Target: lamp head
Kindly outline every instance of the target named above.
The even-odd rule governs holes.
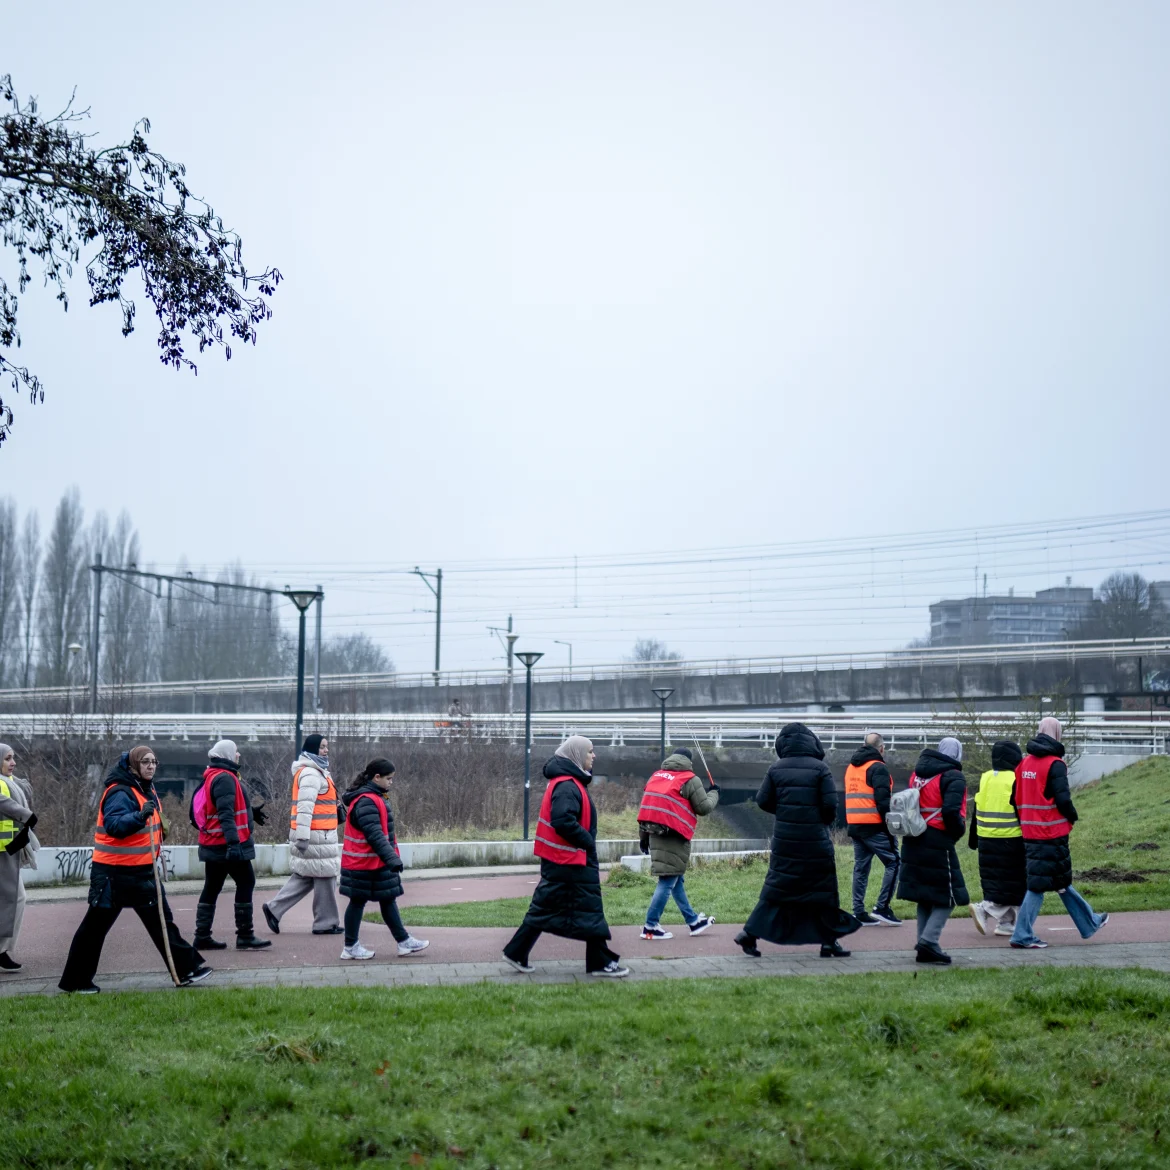
[[[316,590],[293,590],[286,588],[284,594],[297,608],[302,614],[322,594]]]
[[[657,687],[652,689],[654,695],[663,703],[674,693],[674,688]]]
[[[543,656],[543,652],[523,651],[525,652],[516,652],[515,656],[527,669],[531,669],[536,662]]]

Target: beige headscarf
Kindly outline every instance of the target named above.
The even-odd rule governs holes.
[[[1054,717],[1050,716],[1042,719],[1039,724],[1037,733],[1047,735],[1059,742],[1062,738],[1062,726],[1059,720]]]
[[[577,766],[583,772],[589,772],[586,762],[587,755],[593,751],[593,743],[587,738],[580,735],[572,735],[561,745],[556,750],[555,755],[565,758]]]

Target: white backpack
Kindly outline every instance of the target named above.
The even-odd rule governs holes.
[[[886,827],[894,837],[919,836],[925,832],[927,824],[920,811],[919,790],[915,787],[911,787],[893,795],[890,802],[890,810],[886,815]]]

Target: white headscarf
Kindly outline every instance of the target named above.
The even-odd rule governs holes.
[[[572,735],[561,745],[556,750],[555,755],[568,759],[582,771],[588,773],[589,769],[586,763],[587,755],[593,751],[593,743],[587,738],[580,735]]]

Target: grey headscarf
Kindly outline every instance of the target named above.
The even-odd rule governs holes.
[[[584,772],[589,772],[586,762],[587,754],[593,751],[593,743],[587,738],[580,735],[572,735],[561,745],[556,750],[555,755],[566,758]]]
[[[951,737],[944,737],[939,743],[937,750],[944,755],[959,762],[962,762],[963,749],[961,743],[957,738]]]
[[[1059,720],[1054,717],[1050,716],[1041,719],[1038,728],[1038,734],[1044,734],[1059,742],[1062,738],[1062,726]],[[2,753],[3,745],[0,745],[0,753]],[[0,760],[4,757],[0,754]]]
[[[5,743],[0,743],[0,764],[10,751],[14,753],[14,749],[9,745]]]

